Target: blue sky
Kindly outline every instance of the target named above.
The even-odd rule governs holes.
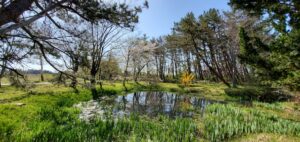
[[[174,22],[177,22],[189,12],[193,12],[196,16],[198,16],[205,11],[209,10],[211,8],[215,8],[221,10],[230,10],[230,8],[227,4],[229,0],[148,0],[149,4],[149,8],[148,9],[144,9],[140,16],[139,22],[137,26],[137,29],[140,33],[145,34],[149,37],[158,37],[162,35],[166,35],[170,33],[172,28],[174,24]]]

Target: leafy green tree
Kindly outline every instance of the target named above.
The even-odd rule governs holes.
[[[241,52],[240,57],[241,61],[250,65],[255,71],[263,83],[270,85],[283,85],[287,86],[291,89],[298,90],[300,89],[300,44],[299,46],[300,38],[300,1],[294,0],[271,0],[263,1],[257,0],[253,1],[247,0],[231,0],[230,3],[235,9],[239,9],[247,11],[249,14],[261,16],[263,19],[270,23],[273,29],[272,35],[274,38],[269,42],[264,41],[256,36],[249,36],[247,32],[241,27],[240,34]]]

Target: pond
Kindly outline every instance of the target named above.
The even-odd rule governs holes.
[[[106,116],[112,116],[115,118],[121,117],[128,116],[132,114],[146,115],[150,117],[154,117],[160,115],[165,115],[172,118],[179,117],[191,117],[197,114],[203,116],[206,106],[213,103],[223,103],[193,96],[181,95],[173,93],[165,92],[136,92],[121,96],[107,97],[103,97],[98,100],[92,100],[87,102],[83,102],[75,106],[81,109],[80,119],[89,120],[98,117],[102,118]]]

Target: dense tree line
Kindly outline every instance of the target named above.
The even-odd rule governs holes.
[[[152,44],[153,51],[147,50],[147,52],[152,54],[152,58],[150,63],[145,63],[145,65],[152,65],[152,67],[158,79],[162,81],[170,81],[178,79],[183,72],[194,73],[198,80],[203,80],[220,81],[229,86],[234,86],[238,83],[242,83],[249,79],[249,75],[250,69],[239,62],[238,57],[240,48],[239,37],[239,27],[244,27],[254,34],[258,34],[267,41],[268,37],[266,34],[268,30],[263,22],[256,17],[246,16],[242,11],[230,12],[226,12],[222,13],[215,9],[211,9],[196,18],[193,13],[189,13],[178,22],[174,26],[172,34],[156,39],[147,40],[148,44]],[[143,49],[141,46],[139,49]],[[139,56],[140,59],[143,56]]]
[[[142,80],[152,83],[160,81],[169,82],[178,82],[183,73],[194,74],[197,80],[221,82],[230,87],[235,87],[239,84],[250,83],[280,87],[287,86],[291,89],[299,90],[299,18],[299,2],[293,0],[285,1],[265,1],[231,0],[230,4],[234,10],[224,12],[212,8],[200,15],[189,13],[179,21],[175,23],[171,33],[157,38],[149,38],[145,35],[124,36],[132,33],[135,25],[138,21],[138,15],[144,7],[149,7],[146,1],[144,5],[139,4],[134,8],[132,4],[97,0],[88,1],[76,0],[51,0],[47,1],[37,0],[1,0],[0,5],[0,25],[1,41],[0,58],[0,80],[9,72],[15,76],[23,76],[18,67],[23,66],[28,59],[38,60],[42,73],[45,62],[59,72],[57,79],[59,83],[70,79],[69,85],[75,89],[79,83],[78,78],[82,79],[95,93],[97,82],[102,87],[102,80],[122,80],[126,90],[126,81],[131,80],[137,83]]]

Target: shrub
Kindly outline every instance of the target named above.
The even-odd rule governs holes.
[[[256,100],[266,102],[284,101],[288,100],[292,98],[292,96],[280,90],[275,88],[263,87],[246,87],[244,88],[229,88],[225,89],[225,93],[230,96],[235,97],[240,97],[244,100]]]
[[[183,91],[179,88],[170,88],[169,91],[172,92],[178,92]]]
[[[61,107],[70,107],[74,104],[74,100],[72,98],[66,97],[61,97],[63,98],[58,98],[60,99],[56,102],[56,106]]]
[[[101,90],[92,90],[92,92],[93,99],[97,99],[102,96],[112,96],[117,94],[118,92],[116,90],[110,89],[99,89]],[[93,91],[95,91],[95,93],[93,93]]]
[[[186,87],[189,86],[191,84],[195,77],[193,74],[186,72],[184,72],[181,77],[180,82],[181,80],[181,84],[184,84],[182,85]]]
[[[258,89],[260,88],[250,87],[246,87],[244,88],[229,88],[225,89],[225,93],[230,96],[235,97],[241,97],[242,99],[251,100],[257,99],[262,93],[262,90]]]
[[[197,93],[201,92],[201,90],[196,88],[187,88],[186,87],[185,92],[190,93]]]

